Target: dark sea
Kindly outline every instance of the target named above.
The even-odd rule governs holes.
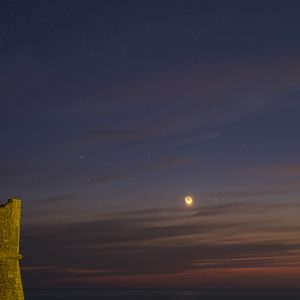
[[[61,290],[25,290],[25,300],[248,300],[252,299],[263,300],[267,299],[294,300],[300,300],[300,290],[105,290],[89,289],[85,290],[79,289],[65,289]]]

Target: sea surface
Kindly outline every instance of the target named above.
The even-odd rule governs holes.
[[[300,300],[300,290],[108,290],[86,289],[87,290],[79,289],[62,289],[60,290],[25,290],[25,300],[254,300],[252,299],[261,300],[274,300]]]

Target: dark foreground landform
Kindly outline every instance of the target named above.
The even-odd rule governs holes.
[[[247,290],[243,289],[239,290],[230,290],[232,289],[224,290],[110,290],[88,289],[70,289],[48,290],[41,290],[25,290],[25,299],[28,300],[94,300],[253,300],[269,300],[273,299],[278,300],[280,299],[285,300],[300,300],[300,290]]]

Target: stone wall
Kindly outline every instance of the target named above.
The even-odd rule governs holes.
[[[11,199],[4,205],[0,205],[0,300],[24,300],[22,284],[19,263],[19,259],[21,259],[21,255],[19,253],[20,227],[20,219],[21,201],[16,199]]]

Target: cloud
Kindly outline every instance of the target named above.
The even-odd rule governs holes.
[[[270,203],[260,203],[230,203],[198,208],[194,211],[184,211],[180,209],[156,208],[145,210],[131,211],[99,215],[99,218],[89,221],[70,222],[62,224],[44,224],[23,226],[22,235],[22,251],[26,260],[24,272],[25,283],[34,278],[35,282],[40,282],[44,285],[59,284],[60,279],[76,278],[77,281],[88,279],[92,282],[99,276],[107,276],[118,275],[122,276],[156,274],[180,274],[189,270],[198,270],[240,268],[266,268],[278,266],[290,266],[300,259],[300,244],[297,238],[300,228],[300,224],[296,219],[290,224],[282,223],[279,216],[290,210],[296,211],[300,208],[289,203],[283,203],[277,206]]]
[[[72,193],[68,194],[59,195],[45,198],[43,198],[39,199],[37,203],[38,204],[49,203],[49,204],[53,203],[56,204],[62,202],[74,200],[75,197],[78,197],[78,194]]]
[[[125,179],[131,176],[128,174],[119,175],[115,174],[105,174],[107,175],[103,175],[95,176],[89,179],[88,182],[90,184],[104,184],[108,183],[113,182],[116,180]]]
[[[238,191],[228,191],[222,192],[222,197],[231,198],[254,198],[267,196],[278,195],[286,194],[292,192],[299,191],[300,189],[298,185],[288,184],[282,184],[282,186],[276,186],[274,187],[250,190]]]
[[[98,140],[111,140],[118,139],[116,140],[123,139],[138,138],[143,137],[150,134],[149,133],[152,131],[146,129],[144,130],[133,129],[119,128],[104,128],[100,129],[95,129],[90,131],[88,135],[87,139],[94,142]]]
[[[141,176],[149,172],[155,172],[180,165],[185,164],[192,163],[194,160],[184,158],[172,157],[166,157],[168,158],[163,158],[159,160],[145,161],[139,164],[137,163],[129,168],[113,173],[104,174],[92,177],[88,182],[91,184],[104,184],[112,182],[119,180],[127,179],[133,177]]]
[[[296,176],[300,176],[300,163],[297,161],[293,161],[295,162],[289,162],[278,164],[269,165],[264,167],[261,167],[259,171],[261,174],[271,176],[277,176],[286,177],[291,176],[295,177]]]
[[[159,166],[157,167],[163,167],[161,168],[172,166],[177,164],[181,162],[181,160],[176,158],[165,158],[167,159],[163,159],[159,161],[157,165]]]
[[[18,73],[16,79],[14,70],[15,63],[0,73],[3,84],[2,97],[7,99],[6,108],[1,111],[1,116],[6,120],[8,116],[14,115],[17,107],[22,119],[37,119],[38,123],[42,119],[54,119],[59,123],[67,118],[77,120],[87,115],[92,119],[109,119],[119,125],[120,115],[125,123],[115,128],[108,128],[104,126],[91,133],[96,138],[132,137],[142,135],[144,130],[139,128],[156,128],[173,133],[179,130],[194,129],[205,129],[213,124],[217,124],[218,130],[225,123],[239,119],[243,116],[259,112],[270,112],[280,103],[286,103],[286,97],[277,97],[282,91],[299,90],[299,80],[297,74],[299,63],[298,57],[291,58],[289,63],[278,60],[277,55],[249,60],[232,59],[216,63],[211,61],[191,65],[185,61],[169,69],[158,68],[156,72],[147,72],[138,69],[124,70],[122,76],[116,75],[120,72],[112,70],[109,74],[93,64],[87,66],[86,61],[68,62],[56,69],[45,70],[36,60],[22,55],[17,63],[23,71]],[[19,100],[25,97],[26,101]],[[20,97],[20,89],[23,97]]]
[[[176,136],[173,138],[174,144],[181,145],[189,144],[193,144],[202,142],[206,142],[214,139],[222,135],[223,131],[221,130],[208,130],[205,132],[198,131],[194,132],[183,132],[180,136]]]

